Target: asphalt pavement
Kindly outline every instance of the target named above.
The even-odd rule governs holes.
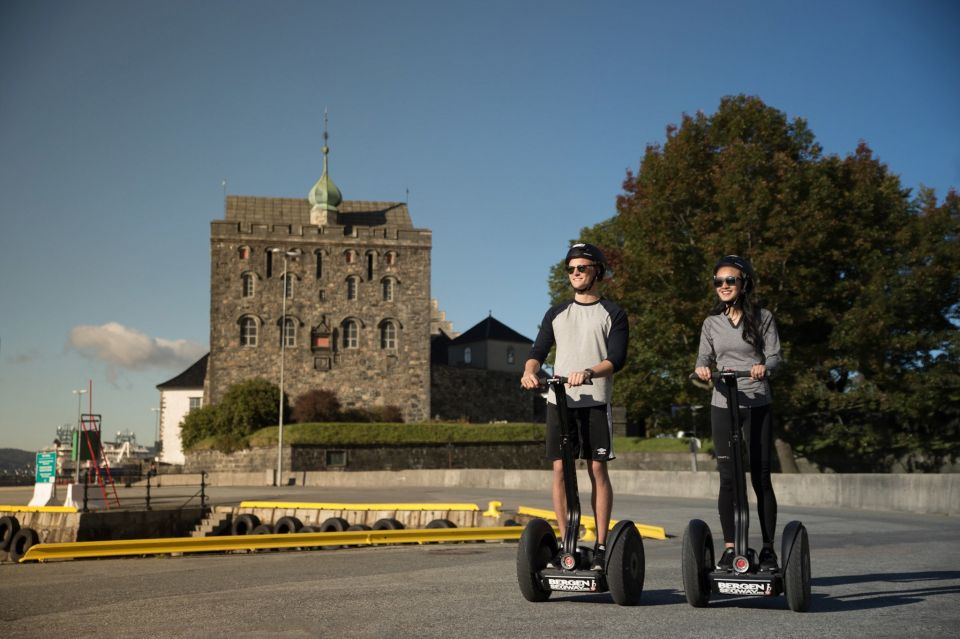
[[[664,541],[645,540],[646,577],[641,606],[617,607],[608,594],[555,594],[546,603],[532,604],[521,598],[516,579],[516,543],[484,543],[114,559],[0,565],[0,635],[4,638],[96,635],[104,637],[526,637],[638,636],[643,637],[960,637],[960,518],[887,512],[850,511],[822,508],[781,508],[778,529],[794,518],[803,521],[809,531],[812,561],[812,607],[808,613],[791,613],[784,598],[714,598],[704,610],[689,607],[683,594],[680,567],[682,532],[689,518],[703,518],[718,535],[719,527],[714,500],[617,496],[613,516],[665,527],[670,538]],[[470,489],[410,489],[214,488],[210,495],[217,504],[250,499],[356,502],[389,501],[472,502],[503,501],[505,510],[519,506],[550,507],[547,492]],[[0,502],[11,502],[19,494],[4,488]],[[754,513],[752,539],[760,535]]]

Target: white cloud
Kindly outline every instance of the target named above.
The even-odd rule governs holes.
[[[169,340],[161,338],[151,337],[139,331],[114,322],[110,322],[99,326],[80,325],[73,328],[69,332],[67,346],[87,357],[100,360],[108,364],[111,369],[125,369],[137,371],[153,368],[173,369],[186,367],[198,360],[207,350],[206,346],[185,340]]]

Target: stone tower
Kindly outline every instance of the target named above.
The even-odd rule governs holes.
[[[258,376],[278,384],[283,356],[284,390],[292,401],[312,388],[334,391],[344,407],[398,406],[407,422],[428,419],[430,406],[431,230],[414,228],[405,203],[344,200],[328,173],[327,135],[324,131],[323,172],[306,199],[226,196],[225,219],[211,222],[211,268],[210,351],[205,390],[206,401],[216,404],[231,384]]]

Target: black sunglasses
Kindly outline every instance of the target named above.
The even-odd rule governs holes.
[[[713,284],[715,288],[719,288],[725,284],[728,286],[732,286],[736,285],[738,281],[742,281],[742,277],[730,276],[726,276],[725,278],[713,277]]]
[[[584,273],[589,268],[593,267],[593,264],[589,264],[587,265],[567,266],[565,271],[569,274],[573,274],[576,271],[580,273]]]

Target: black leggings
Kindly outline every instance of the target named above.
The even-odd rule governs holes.
[[[767,405],[740,409],[744,435],[748,442],[749,466],[752,485],[757,497],[758,511],[763,543],[768,544],[773,543],[777,514],[777,504],[771,481],[771,455],[773,444],[771,405]],[[720,490],[718,498],[718,508],[725,543],[733,543],[735,538],[734,527],[734,467],[730,449],[731,420],[729,409],[711,406],[712,433],[720,480]]]

